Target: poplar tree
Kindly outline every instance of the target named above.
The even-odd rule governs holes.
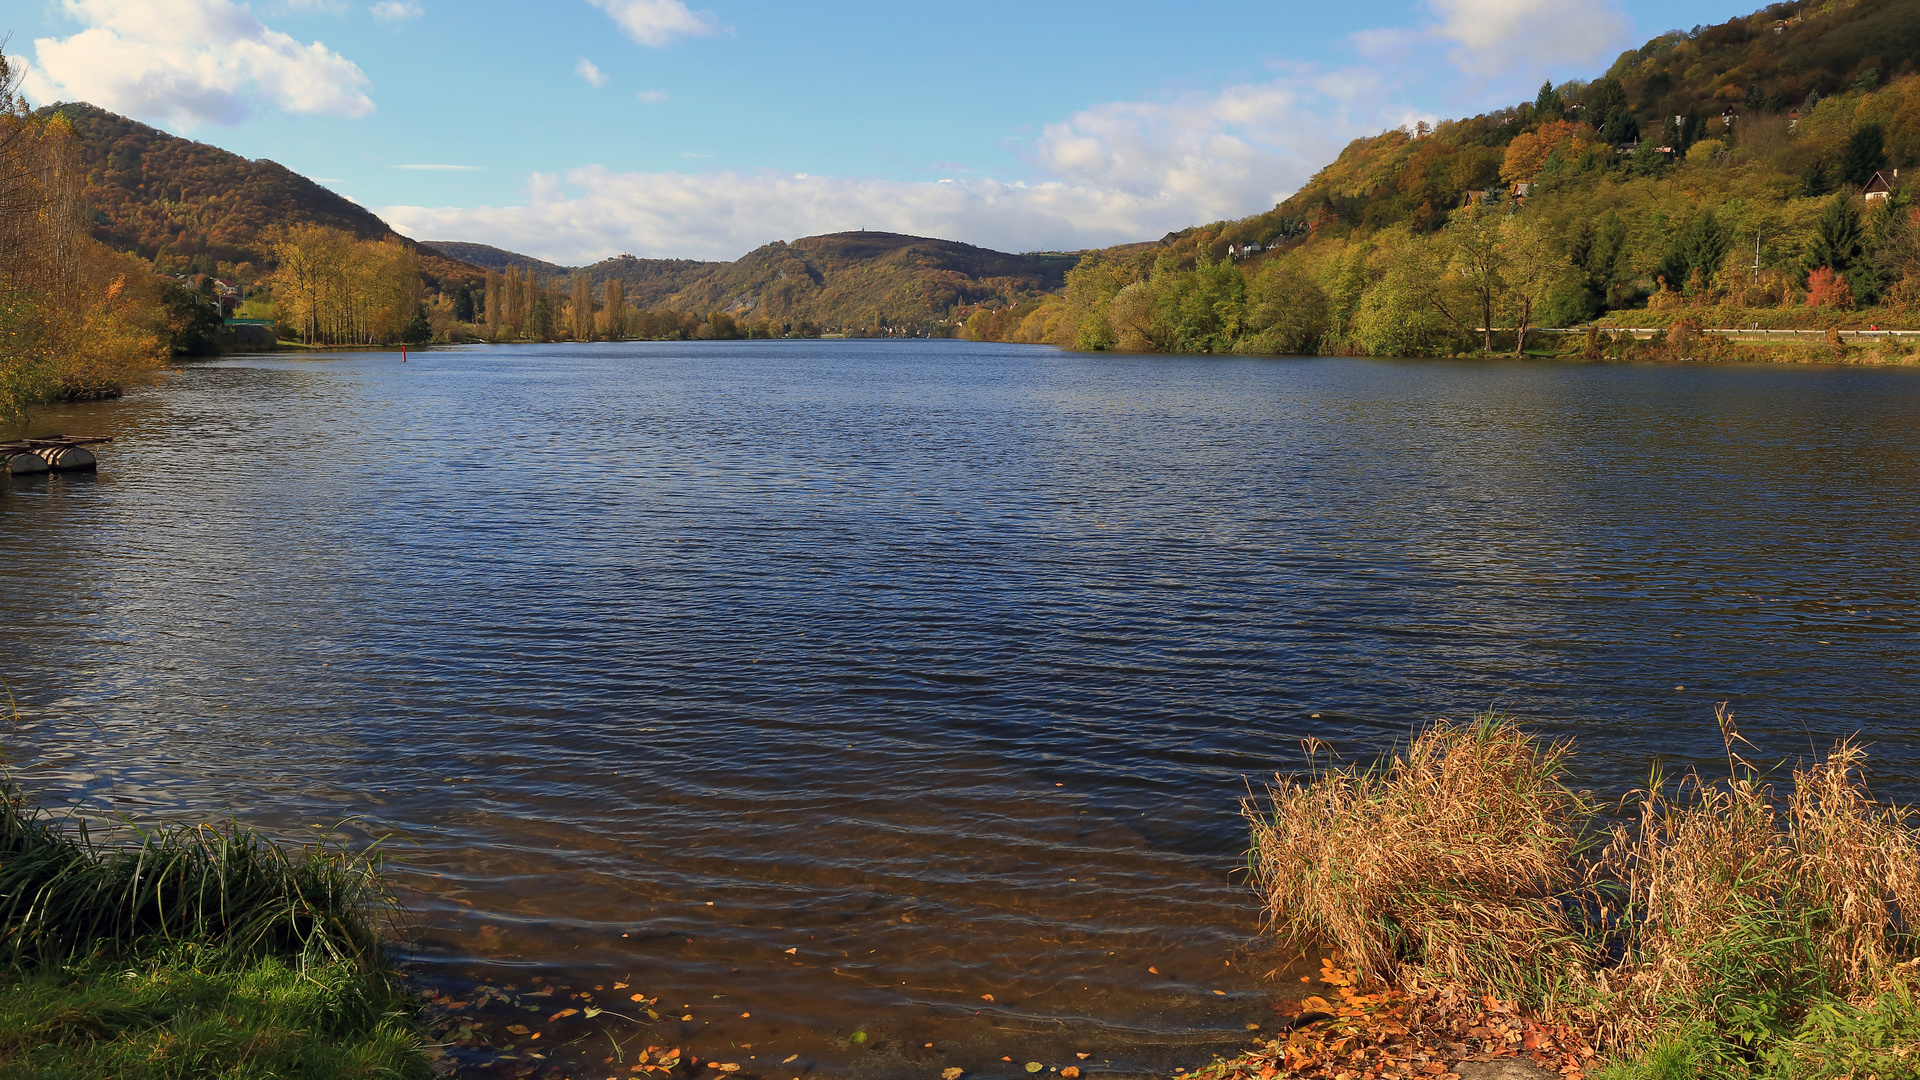
[[[617,341],[626,338],[626,324],[627,316],[623,280],[610,277],[605,283],[604,320],[606,339]]]
[[[594,336],[593,305],[590,287],[585,272],[575,272],[572,281],[572,317],[573,337],[580,341],[591,341]]]

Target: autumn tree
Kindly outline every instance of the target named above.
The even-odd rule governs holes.
[[[590,341],[594,339],[593,299],[587,276],[584,272],[575,272],[572,277],[572,290],[570,311],[573,339],[580,341]]]
[[[610,276],[604,283],[603,333],[607,340],[616,341],[625,339],[627,335],[627,311],[625,299],[624,281]]]

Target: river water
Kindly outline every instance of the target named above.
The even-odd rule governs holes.
[[[1276,770],[1297,767],[1306,735],[1363,760],[1426,719],[1499,707],[1580,742],[1581,783],[1610,794],[1633,787],[1655,755],[1681,764],[1719,758],[1713,703],[1730,700],[1746,735],[1775,758],[1861,735],[1884,791],[1911,798],[1916,786],[1920,372],[1880,369],[1130,357],[951,342],[818,341],[526,347],[233,358],[189,366],[125,400],[43,412],[34,431],[113,435],[97,475],[11,480],[0,498],[0,670],[21,702],[11,748],[32,791],[90,814],[189,819],[224,813],[282,836],[383,835],[418,927],[406,956],[423,978],[459,997],[509,985],[533,1030],[489,1076],[537,1065],[557,1076],[627,1075],[613,1046],[678,1045],[756,1077],[1021,1075],[1025,1060],[1129,1074],[1197,1064],[1259,1024],[1290,953],[1265,944],[1243,878],[1237,800]],[[659,998],[655,1026],[608,1014],[547,1020],[562,1000],[632,1014],[631,992]]]

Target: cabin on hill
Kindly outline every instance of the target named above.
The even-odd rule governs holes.
[[[1890,198],[1899,185],[1899,170],[1895,169],[1890,172],[1875,172],[1863,189],[1863,196],[1866,201],[1871,202]]]

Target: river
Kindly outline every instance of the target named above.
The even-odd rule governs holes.
[[[98,474],[12,479],[0,495],[0,651],[21,719],[8,741],[31,791],[87,814],[186,819],[227,813],[280,836],[382,836],[417,926],[405,957],[422,978],[463,999],[481,985],[545,991],[508,1068],[542,1063],[556,1076],[612,1076],[613,1043],[680,1045],[756,1077],[1022,1075],[1025,1060],[1127,1075],[1196,1064],[1272,1020],[1270,970],[1291,971],[1292,953],[1265,943],[1244,877],[1238,800],[1278,770],[1298,768],[1305,736],[1363,761],[1429,718],[1501,708],[1579,744],[1579,782],[1611,796],[1634,786],[1656,755],[1677,766],[1721,760],[1713,705],[1730,701],[1743,731],[1771,761],[1859,734],[1885,793],[1919,794],[1915,732],[1920,373],[1901,369],[1111,356],[961,342],[810,341],[556,346],[235,357],[183,366],[155,389],[38,414],[33,433],[111,434]],[[659,998],[653,1028],[611,1015],[546,1020],[565,1001],[631,1014],[631,992]]]

